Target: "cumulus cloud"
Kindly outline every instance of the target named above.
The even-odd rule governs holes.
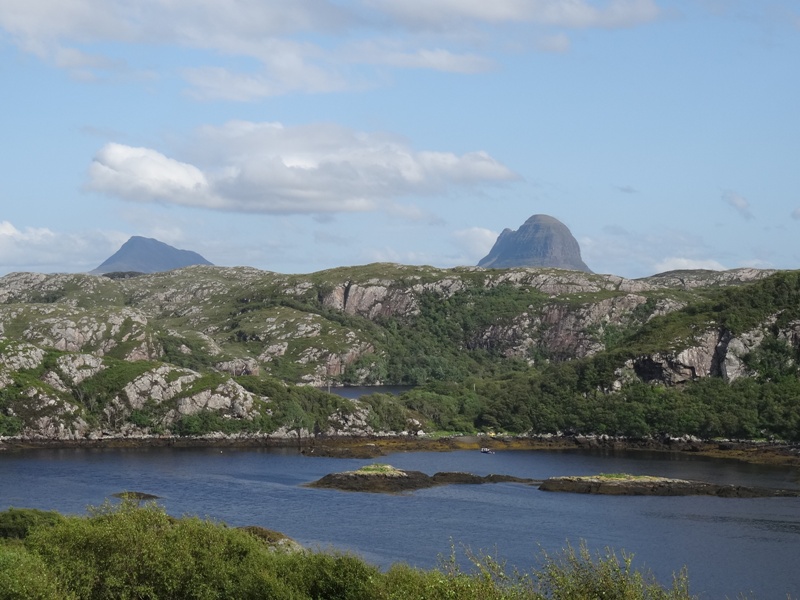
[[[340,91],[350,88],[351,84],[338,74],[300,60],[296,57],[297,69],[266,69],[253,73],[244,73],[221,67],[207,67],[187,68],[182,71],[185,80],[190,86],[189,94],[196,99],[207,100],[224,100],[246,102],[297,92],[308,93],[326,93]]]
[[[169,158],[154,150],[111,143],[103,147],[96,155],[89,168],[89,179],[88,188],[94,191],[116,195],[127,200],[146,202],[157,201],[187,205],[198,205],[214,208],[215,201],[206,177],[200,170],[192,165]]]
[[[680,269],[708,269],[719,270],[725,268],[718,260],[710,258],[714,253],[701,237],[685,231],[670,229],[642,232],[633,231],[616,225],[606,225],[600,234],[579,239],[583,259],[597,273],[611,273],[627,277],[641,277],[664,271]]]
[[[134,6],[124,0],[4,0],[0,18],[0,26],[19,47],[84,79],[98,78],[99,72],[127,67],[123,61],[104,58],[98,53],[108,51],[108,44],[117,44],[115,55],[124,54],[125,46],[155,44],[210,51],[227,56],[241,56],[254,58],[262,63],[260,78],[268,82],[273,94],[300,91],[330,91],[329,79],[333,76],[330,65],[313,65],[314,56],[321,60],[327,54],[320,45],[292,40],[311,33],[330,34],[341,31],[357,19],[354,13],[329,0],[295,0],[288,2],[273,0],[223,0],[199,4],[192,0],[140,0]],[[215,75],[217,80],[223,79],[221,73],[194,71],[187,66],[186,76],[195,83],[202,74]],[[320,82],[308,83],[316,75],[320,75]],[[96,53],[87,52],[87,48],[98,48]]]
[[[73,271],[92,270],[122,243],[115,234],[92,233],[68,234],[54,231],[48,228],[37,228],[31,227],[19,228],[8,221],[0,221],[0,273],[14,271],[64,271],[64,265],[70,265]]]
[[[475,227],[461,230],[453,232],[452,237],[455,244],[460,249],[468,264],[477,264],[477,262],[488,254],[496,241],[499,234],[496,232],[485,228]]]
[[[749,203],[746,198],[732,191],[727,191],[723,193],[722,199],[725,203],[733,208],[746,220],[751,220],[755,218],[750,209]]]
[[[161,75],[168,77],[177,71],[189,85],[192,95],[199,98],[247,101],[296,92],[315,93],[364,88],[365,83],[378,77],[376,70],[363,72],[370,65],[471,74],[493,69],[496,61],[486,57],[489,51],[507,47],[510,30],[526,28],[522,36],[536,41],[527,47],[549,52],[569,51],[570,39],[557,29],[631,27],[655,20],[661,15],[654,0],[608,0],[599,5],[589,0],[352,0],[345,2],[334,0],[221,0],[199,4],[192,0],[140,0],[133,6],[125,0],[4,0],[0,18],[0,27],[22,50],[32,53],[84,81],[100,80],[110,74],[152,78],[157,75],[143,66],[136,67],[137,48],[148,45],[170,46],[181,49],[183,64]],[[244,71],[237,57],[256,59],[257,67]]]
[[[714,259],[694,259],[682,257],[669,257],[655,264],[655,272],[664,272],[676,270],[713,270],[715,271],[726,270],[726,267]]]
[[[606,28],[627,27],[651,21],[659,17],[660,11],[654,0],[611,0],[599,7],[585,0],[496,0],[489,2],[482,0],[368,0],[369,4],[391,14],[401,21],[410,24],[424,23],[440,25],[455,20],[464,20],[489,23],[524,21],[562,27],[577,28],[601,27]]]
[[[363,211],[396,207],[396,199],[404,196],[441,194],[456,186],[477,186],[515,180],[517,175],[482,150],[459,155],[448,152],[414,151],[404,140],[385,134],[360,132],[329,124],[285,127],[279,123],[261,123],[234,121],[218,127],[204,127],[198,130],[189,144],[183,160],[172,158],[156,150],[111,143],[100,149],[89,168],[86,188],[135,202],[157,202],[237,212],[270,213],[325,213]]]
[[[471,52],[457,51],[439,47],[433,48],[419,48],[414,44],[407,41],[402,42],[395,39],[385,39],[364,41],[350,46],[346,49],[346,55],[349,61],[355,63],[381,65],[387,65],[402,68],[421,68],[445,72],[469,74],[488,71],[494,68],[495,64],[492,60]]]

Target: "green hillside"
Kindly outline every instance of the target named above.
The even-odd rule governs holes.
[[[155,275],[121,276],[11,274],[0,279],[0,435],[55,439],[78,439],[114,436],[223,434],[297,436],[326,434],[341,435],[425,430],[650,435],[800,439],[800,386],[797,375],[800,341],[800,272],[673,272],[641,280],[548,269],[444,269],[377,264],[300,275],[284,275],[247,268],[192,267]],[[341,385],[395,384],[417,386],[399,398],[380,394],[349,402],[314,388]]]

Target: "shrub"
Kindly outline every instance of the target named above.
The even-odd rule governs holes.
[[[116,508],[107,503],[95,511],[91,518],[70,517],[53,527],[35,529],[28,538],[27,546],[38,554],[68,590],[74,593],[76,598],[98,600],[145,598],[158,599],[260,598],[264,597],[291,598],[292,594],[285,594],[269,569],[271,551],[255,537],[245,532],[196,518],[173,519],[161,508],[151,503],[137,509],[135,503],[124,502]]]
[[[32,528],[24,545],[0,546],[0,599],[136,600],[204,600],[233,598],[247,600],[577,600],[612,598],[619,600],[689,600],[685,573],[678,576],[670,589],[663,588],[648,574],[633,569],[631,556],[611,553],[592,556],[583,544],[576,552],[570,547],[555,558],[544,554],[540,568],[528,574],[510,570],[492,555],[466,552],[468,568],[462,569],[454,553],[436,569],[425,571],[399,563],[384,573],[356,556],[334,552],[285,552],[274,548],[273,533],[259,528],[233,529],[219,523],[193,517],[173,518],[153,503],[138,507],[134,501],[115,506],[108,503],[91,511],[91,517],[63,517],[50,525],[40,524]]]
[[[40,557],[27,551],[24,547],[0,546],[0,600],[69,600],[75,597],[61,590],[57,580]]]
[[[599,598],[613,598],[617,600],[687,600],[691,598],[688,589],[688,582],[685,571],[675,577],[671,588],[667,589],[661,586],[650,573],[637,570],[632,567],[633,556],[623,553],[619,556],[608,548],[604,554],[593,555],[583,542],[577,550],[568,545],[563,552],[555,556],[543,555],[543,566],[534,574],[537,581],[537,590],[545,598],[556,600],[595,600]]]
[[[26,509],[11,508],[0,513],[0,538],[24,539],[33,528],[37,526],[51,526],[60,522],[64,519],[59,513],[52,511],[43,511],[35,509]]]

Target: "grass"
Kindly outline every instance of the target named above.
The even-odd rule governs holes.
[[[376,463],[368,465],[362,467],[353,473],[359,474],[376,475],[383,475],[396,477],[406,475],[403,471],[387,464]]]
[[[654,479],[655,477],[647,475],[636,475],[625,473],[601,473],[596,476],[597,478],[619,480],[641,480]]]

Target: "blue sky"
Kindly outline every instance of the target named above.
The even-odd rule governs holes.
[[[0,271],[81,272],[95,268],[134,234],[198,252],[215,264],[297,273],[382,261],[446,267],[477,264],[504,228],[516,229],[531,215],[544,212],[563,221],[578,239],[585,262],[595,271],[637,278],[676,268],[800,268],[800,0],[248,0],[0,0],[0,131]]]

